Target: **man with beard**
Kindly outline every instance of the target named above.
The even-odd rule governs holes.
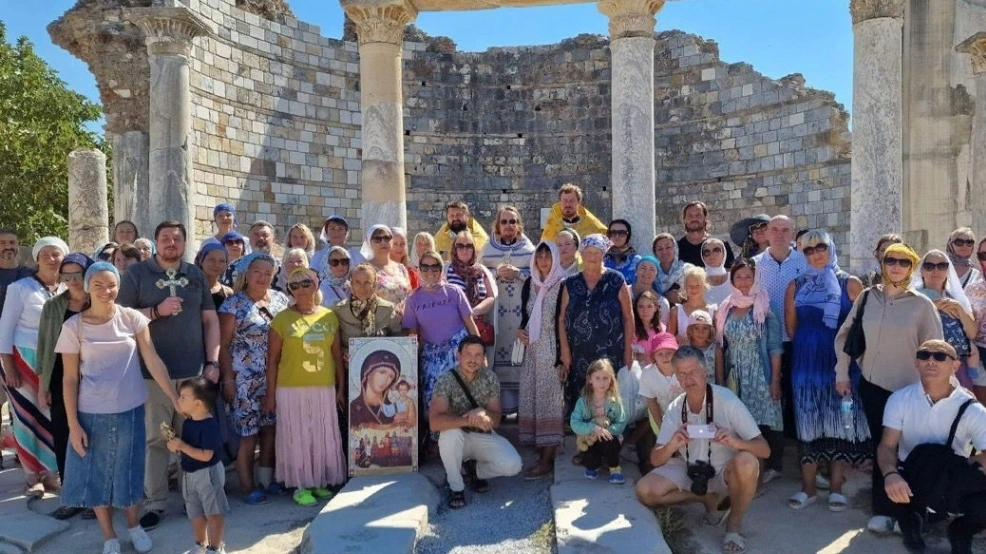
[[[10,229],[0,229],[0,313],[2,313],[7,287],[14,282],[22,278],[32,275],[33,271],[30,267],[18,265],[19,245],[19,240],[15,231]]]
[[[183,261],[187,237],[185,225],[173,220],[160,223],[155,230],[156,255],[131,267],[123,274],[117,301],[120,305],[137,309],[151,320],[149,327],[154,346],[167,367],[177,396],[180,381],[203,374],[214,383],[218,378],[218,359],[220,339],[219,322],[206,278],[200,269]],[[168,423],[179,435],[183,418],[171,402],[153,382],[148,381],[148,397],[145,407],[145,422],[147,446],[144,487],[146,513],[141,517],[140,524],[145,529],[153,529],[159,524],[168,501],[168,470],[170,455],[160,429],[163,423]],[[141,368],[145,380],[151,379],[142,359]]]
[[[455,235],[464,230],[469,230],[473,236],[476,251],[481,252],[490,237],[482,227],[470,214],[467,204],[461,201],[452,201],[445,206],[446,222],[438,231],[435,236],[435,246],[440,255],[446,260],[450,259],[451,248]]]
[[[564,185],[559,189],[558,196],[559,201],[553,205],[541,237],[540,241],[554,241],[558,233],[564,229],[569,228],[577,232],[579,236],[584,237],[594,234],[605,234],[608,227],[582,205],[583,199],[583,192],[578,186],[569,183]]]
[[[692,201],[685,206],[682,212],[682,219],[685,229],[685,234],[677,240],[679,257],[681,261],[700,267],[705,267],[701,252],[703,243],[709,236],[708,208],[702,201]],[[729,245],[724,242],[726,254],[725,263],[726,270],[732,266],[734,259],[734,255]]]
[[[263,220],[259,220],[251,225],[249,232],[250,247],[252,252],[259,252],[271,255],[275,260],[279,260],[283,254],[280,247],[276,242],[276,236],[272,224]]]

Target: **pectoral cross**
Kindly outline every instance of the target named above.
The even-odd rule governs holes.
[[[155,282],[156,286],[161,289],[168,287],[170,291],[170,296],[176,296],[176,287],[181,287],[183,288],[190,283],[186,277],[176,278],[177,270],[173,268],[166,270],[166,274],[169,280],[160,279]]]

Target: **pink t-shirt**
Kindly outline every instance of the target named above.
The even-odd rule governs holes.
[[[639,339],[635,340],[632,346],[634,353],[645,357],[646,361],[641,365],[646,365],[652,362],[652,357],[656,343],[656,337],[662,333],[666,332],[664,323],[663,325],[662,323],[659,330],[649,330],[648,335],[646,339]]]

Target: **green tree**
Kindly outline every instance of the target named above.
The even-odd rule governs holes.
[[[108,154],[102,137],[86,129],[85,124],[99,120],[101,113],[100,107],[67,87],[54,70],[35,53],[32,43],[25,37],[19,38],[14,45],[8,43],[5,25],[0,21],[0,227],[12,227],[18,231],[24,243],[30,244],[38,237],[48,235],[67,237],[68,196],[67,189],[67,156],[72,150],[80,148],[99,148]]]

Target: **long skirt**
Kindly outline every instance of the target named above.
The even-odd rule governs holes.
[[[38,395],[40,378],[36,370],[37,364],[36,349],[14,345],[13,350],[14,363],[21,376],[21,386],[15,389],[8,388],[9,401],[13,410],[13,430],[16,442],[18,458],[25,472],[29,475],[35,475],[47,473],[57,473],[58,468],[53,439],[49,409],[42,410],[38,405]]]
[[[79,455],[70,444],[67,450],[65,477],[62,493],[63,505],[86,508],[104,507],[125,508],[137,505],[143,499],[146,448],[145,411],[143,404],[131,410],[115,414],[92,414],[78,412],[79,423],[89,439],[84,457]]]
[[[277,409],[275,446],[276,452],[275,478],[287,487],[310,488],[341,484],[346,478],[345,464],[337,417],[336,394],[332,386],[313,387],[277,387],[276,392]]]
[[[457,363],[456,354],[459,343],[469,334],[464,328],[443,343],[439,344],[425,343],[422,348],[421,361],[420,383],[422,392],[422,413],[424,421],[428,419],[429,408],[435,385],[439,377],[455,367]]]
[[[523,371],[520,376],[519,423],[519,439],[522,444],[532,444],[538,447],[556,446],[562,444],[564,428],[563,415],[565,407],[563,386],[559,380],[555,364],[555,341],[542,335],[541,339],[527,347]]]

